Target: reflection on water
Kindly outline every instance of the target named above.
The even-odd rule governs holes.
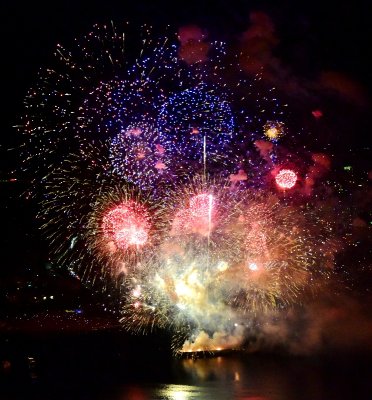
[[[175,359],[161,349],[151,350],[155,344],[139,353],[140,346],[123,346],[120,337],[116,342],[113,337],[97,337],[90,339],[83,337],[79,339],[75,338],[29,344],[27,346],[22,342],[15,343],[16,353],[8,353],[0,378],[0,399],[9,400],[21,399],[34,400],[65,399],[88,400],[190,400],[194,399],[211,400],[322,400],[370,399],[372,393],[370,363],[366,357],[356,356],[333,356],[313,358],[233,353],[211,358],[187,359]]]
[[[262,359],[255,357],[249,358],[235,355],[234,356],[200,359],[175,360],[173,364],[174,380],[181,383],[147,385],[131,385],[123,388],[120,399],[139,400],[152,399],[185,400],[197,399],[226,400],[230,399],[247,400],[265,400],[322,399],[323,395],[318,380],[322,378],[308,370],[300,385],[296,381],[301,369],[301,361],[297,373],[289,368],[285,368],[278,360]],[[304,388],[307,393],[302,393]]]
[[[191,359],[173,361],[174,382],[169,384],[139,385],[132,385],[124,387],[117,399],[142,400],[149,399],[184,400],[198,399],[209,400],[314,400],[325,399],[329,400],[358,399],[370,399],[371,377],[364,364],[356,365],[349,364],[348,360],[343,360],[341,364],[337,361],[314,360],[299,358],[288,358],[235,355],[231,356],[193,360]],[[358,373],[354,368],[359,368]]]
[[[150,388],[134,387],[130,387],[124,390],[121,395],[122,395],[121,399],[138,400],[152,399],[181,400],[206,399],[206,400],[213,399],[217,400],[222,399],[232,399],[231,394],[226,388],[209,386],[197,386],[174,384],[170,384],[166,385],[158,385],[155,387]]]

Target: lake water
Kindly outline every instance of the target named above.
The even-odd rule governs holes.
[[[67,335],[36,337],[24,336],[3,338],[1,353],[3,365],[0,386],[0,399],[32,399],[45,400],[49,399],[106,400],[147,400],[152,399],[185,400],[197,399],[210,400],[329,400],[372,399],[372,379],[370,358],[361,354],[329,354],[320,356],[298,357],[285,355],[229,353],[214,357],[193,359],[173,357],[160,340],[141,338],[129,339],[121,335],[98,334],[92,335]]]

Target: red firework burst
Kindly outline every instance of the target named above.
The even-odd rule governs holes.
[[[106,212],[102,220],[102,228],[104,235],[109,241],[113,241],[118,248],[125,250],[133,246],[142,246],[147,242],[149,229],[150,228],[149,219],[146,209],[142,206],[132,201],[133,202],[125,202],[118,205]]]

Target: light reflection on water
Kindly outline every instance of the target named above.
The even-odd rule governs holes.
[[[116,400],[227,400],[326,400],[359,399],[367,398],[367,386],[353,376],[344,375],[339,371],[335,371],[318,362],[311,362],[301,359],[264,359],[233,356],[191,360],[193,359],[179,360],[175,361],[173,367],[174,374],[172,383],[167,384],[133,385],[123,386]]]
[[[276,378],[277,372],[266,365],[264,377],[261,375],[262,365],[258,368],[260,370],[251,373],[249,362],[238,357],[219,357],[215,358],[189,359],[175,360],[173,365],[174,379],[180,383],[130,386],[124,387],[119,399],[138,400],[160,399],[165,400],[192,400],[196,399],[211,400],[228,400],[232,399],[243,400],[289,400],[288,392],[280,379]]]
[[[114,337],[95,337],[91,341],[84,336],[68,340],[43,341],[30,343],[22,349],[23,341],[14,341],[14,352],[9,352],[8,363],[3,364],[3,371],[0,375],[0,400],[32,400],[206,400],[345,400],[354,399],[358,400],[371,399],[372,387],[372,379],[369,359],[363,356],[351,357],[298,357],[235,353],[229,353],[210,358],[182,359],[172,357],[161,349],[152,351],[152,347],[129,346],[121,347],[120,336],[116,342]]]
[[[158,385],[154,387],[147,387],[147,388],[131,386],[123,390],[121,399],[134,400],[200,400],[228,400],[232,399],[247,400],[271,400],[271,398],[244,393],[244,391],[236,392],[233,387],[217,385],[201,385],[197,386],[174,384],[170,384],[168,385]]]

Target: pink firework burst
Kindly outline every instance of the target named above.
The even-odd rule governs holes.
[[[276,184],[281,188],[284,189],[290,189],[294,187],[297,181],[297,175],[293,170],[287,169],[281,169],[275,177]]]
[[[190,211],[191,215],[195,218],[199,218],[210,221],[215,208],[215,200],[213,195],[211,194],[202,193],[194,196],[190,200]]]
[[[203,236],[209,235],[214,226],[214,222],[216,215],[216,201],[213,194],[203,193],[192,196],[190,199],[188,208],[182,209],[176,214],[173,224],[172,233],[176,235],[192,233],[197,233]]]
[[[122,203],[116,206],[105,214],[102,220],[102,228],[105,237],[109,240],[114,242],[119,249],[126,250],[133,246],[142,246],[147,242],[149,229],[150,227],[148,214],[145,208],[134,201]]]

